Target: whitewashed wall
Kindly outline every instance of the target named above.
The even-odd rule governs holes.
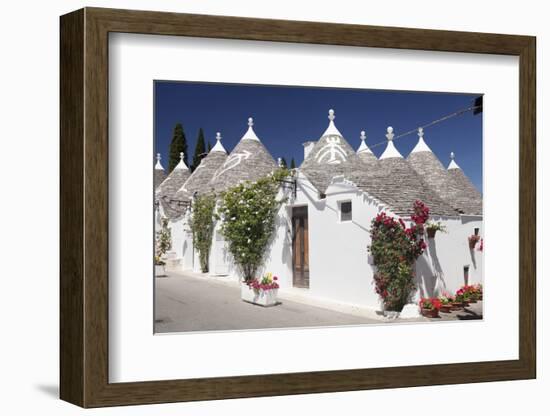
[[[468,284],[482,283],[483,253],[478,250],[479,245],[473,250],[469,250],[468,237],[474,233],[474,228],[479,228],[479,235],[483,238],[483,225],[480,217],[471,217],[463,216],[459,218],[430,218],[434,221],[440,221],[447,228],[445,233],[438,231],[433,239],[426,238],[427,248],[424,253],[417,261],[416,271],[417,275],[417,282],[422,296],[431,296],[438,295],[447,290],[452,294],[459,288],[466,283],[464,276],[464,266],[469,266],[469,275]]]
[[[258,271],[258,277],[269,271],[278,276],[281,290],[292,290],[292,228],[291,223],[292,207],[308,205],[310,285],[309,290],[299,289],[300,294],[323,300],[349,305],[379,309],[380,301],[373,284],[373,266],[368,263],[369,230],[371,221],[384,207],[377,201],[358,189],[353,184],[342,179],[335,179],[326,191],[326,199],[318,200],[318,190],[302,175],[298,174],[296,199],[290,189],[281,190],[278,196],[289,200],[279,209],[275,223],[276,229],[271,243],[266,252],[265,263]],[[453,293],[465,283],[463,266],[469,266],[469,284],[482,283],[483,255],[477,248],[469,250],[468,237],[474,233],[474,228],[479,228],[479,235],[483,238],[483,225],[481,217],[464,216],[453,218],[432,217],[432,221],[441,221],[448,232],[437,232],[434,239],[426,239],[428,247],[417,262],[416,269],[419,292],[417,296],[436,296],[446,291]],[[209,267],[209,274],[218,278],[236,281],[242,278],[220,233],[218,222],[213,236]],[[192,234],[185,231],[184,219],[170,223],[174,251],[180,260],[178,269],[201,272],[197,253],[193,253]],[[339,202],[352,201],[352,221],[340,222]]]

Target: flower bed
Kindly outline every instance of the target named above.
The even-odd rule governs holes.
[[[273,276],[272,273],[268,273],[260,279],[254,278],[247,281],[243,281],[241,285],[241,299],[246,302],[266,307],[269,306],[273,306],[278,304],[277,297],[279,286],[277,282],[278,278],[277,276]]]
[[[435,318],[439,317],[439,311],[441,308],[441,301],[437,298],[421,298],[419,304],[423,316],[431,318]]]

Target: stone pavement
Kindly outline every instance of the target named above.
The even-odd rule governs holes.
[[[381,316],[375,319],[358,315],[340,312],[325,308],[283,299],[279,305],[267,308],[243,302],[240,297],[240,288],[235,282],[226,282],[193,273],[169,273],[167,277],[155,278],[155,333],[161,333],[195,331],[264,329],[375,324],[407,322],[420,322],[480,318],[482,305],[479,303],[472,306],[472,310],[454,312],[450,314],[441,314],[441,318],[395,319],[389,320]]]

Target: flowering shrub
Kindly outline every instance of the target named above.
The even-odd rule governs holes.
[[[430,210],[422,201],[418,200],[414,202],[413,207],[413,214],[411,217],[411,219],[414,223],[422,225],[426,222],[429,217],[429,214]]]
[[[214,196],[210,195],[204,195],[196,198],[193,203],[193,207],[191,219],[189,224],[193,235],[193,244],[199,255],[199,259],[201,270],[204,273],[208,272],[209,264],[209,258],[214,228],[214,217],[213,217],[216,201]]]
[[[245,281],[253,280],[257,270],[262,263],[264,255],[275,229],[275,217],[280,206],[285,200],[277,200],[277,195],[279,188],[279,180],[287,176],[289,172],[285,169],[280,169],[274,173],[255,182],[245,182],[231,188],[222,195],[218,212],[218,218],[222,219],[221,232],[228,243],[229,250],[233,257],[236,264],[241,270]]]
[[[278,277],[271,274],[273,273],[266,273],[260,281],[256,278],[245,281],[248,287],[256,291],[260,291],[260,290],[264,291],[274,289],[278,289],[279,287],[278,282],[277,284]]]
[[[156,232],[155,245],[155,265],[164,265],[164,262],[161,263],[162,256],[169,250],[171,249],[171,231],[168,225],[168,219],[165,217],[161,217],[161,228]]]
[[[397,220],[383,212],[379,214],[372,220],[370,233],[371,239],[371,245],[367,248],[373,257],[373,262],[376,267],[374,275],[375,292],[380,296],[387,310],[401,311],[404,305],[409,302],[412,293],[416,287],[414,281],[414,265],[417,258],[422,254],[426,247],[426,243],[419,236],[419,230],[427,219],[429,209],[420,201],[416,201],[414,205],[414,214],[411,218],[414,223],[411,227],[407,227],[402,219]]]
[[[482,239],[480,239],[480,241],[478,249],[481,253],[482,252],[484,247],[484,240]]]
[[[437,298],[421,298],[419,302],[419,306],[423,309],[434,310],[440,311],[442,302]]]

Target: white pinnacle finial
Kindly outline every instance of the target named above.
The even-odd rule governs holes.
[[[330,109],[328,113],[329,125],[323,134],[322,137],[327,136],[342,136],[342,135],[336,127],[334,123],[335,115],[334,109]]]
[[[451,152],[450,155],[451,161],[449,164],[447,169],[449,170],[454,169],[460,169],[459,165],[455,162],[455,156],[454,152]]]
[[[180,152],[180,160],[179,162],[174,169],[188,169],[188,168],[184,161],[184,156],[185,156],[184,152]]]
[[[360,133],[360,137],[361,143],[358,149],[357,150],[357,154],[364,153],[368,153],[372,154],[372,152],[368,147],[366,144],[366,135],[365,131],[361,131]]]
[[[260,141],[260,140],[254,131],[253,127],[254,123],[253,117],[249,117],[248,120],[248,129],[244,136],[243,136],[241,140],[247,140],[245,139]]]
[[[423,128],[419,126],[417,134],[419,138],[418,142],[411,152],[412,155],[412,153],[423,152],[431,152],[431,150],[427,144],[425,142],[423,138],[424,134]]]
[[[395,146],[393,142],[394,136],[393,129],[394,128],[390,126],[388,127],[387,128],[387,132],[386,137],[388,141],[387,147],[380,157],[380,160],[388,158],[401,158],[403,157],[399,152]]]
[[[280,157],[277,158],[277,163],[280,168],[282,168],[283,167],[282,158]]]
[[[157,153],[156,156],[156,162],[155,169],[160,170],[164,170],[163,166],[161,164],[161,153]]]
[[[212,147],[211,152],[220,152],[227,153],[221,142],[222,137],[220,132],[217,132],[216,135],[216,142],[214,146]]]

